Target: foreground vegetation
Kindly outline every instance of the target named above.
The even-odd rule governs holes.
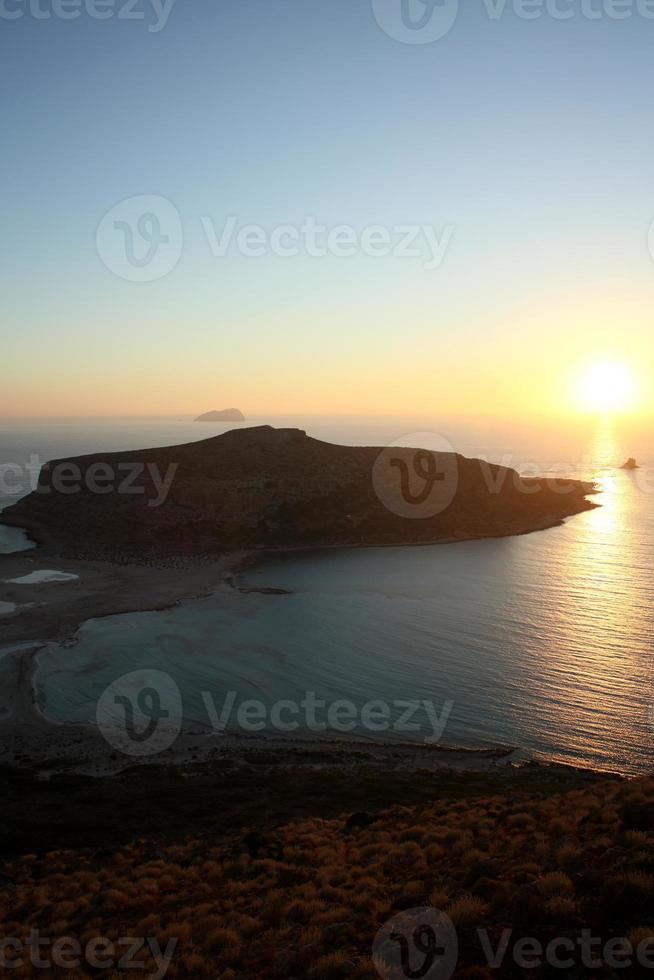
[[[371,978],[378,976],[372,957],[373,941],[379,927],[399,910],[428,905],[445,911],[459,932],[458,977],[524,976],[597,977],[636,975],[638,968],[586,967],[526,969],[514,961],[513,946],[521,938],[578,937],[586,928],[605,943],[613,937],[626,937],[635,947],[654,932],[654,777],[631,780],[580,778],[580,785],[560,794],[537,771],[514,775],[496,792],[480,792],[480,776],[447,776],[440,789],[432,780],[431,799],[354,815],[347,812],[329,818],[308,814],[237,829],[200,829],[190,807],[191,837],[170,826],[161,838],[132,838],[109,847],[83,846],[6,857],[0,878],[0,929],[3,936],[26,937],[32,928],[49,937],[74,937],[82,944],[95,937],[154,937],[161,948],[176,940],[166,976],[174,978]],[[497,971],[488,966],[483,936],[495,950],[505,930],[510,930],[507,955]],[[158,969],[146,947],[137,953],[143,976]],[[53,970],[52,977],[98,976],[98,969]],[[10,972],[19,977],[45,975],[24,961]],[[114,799],[117,826],[121,822],[119,794]],[[258,784],[265,789],[267,779],[259,773]]]

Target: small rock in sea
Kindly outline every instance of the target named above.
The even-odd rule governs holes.
[[[629,457],[627,461],[623,464],[621,468],[627,470],[633,470],[639,468],[635,458]]]

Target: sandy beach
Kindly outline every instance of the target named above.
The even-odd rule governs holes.
[[[32,640],[45,642],[69,639],[86,620],[115,614],[164,609],[184,600],[208,594],[220,588],[229,588],[225,580],[239,568],[247,556],[242,553],[234,553],[218,559],[172,562],[156,565],[121,564],[65,558],[60,557],[52,548],[44,547],[9,555],[0,555],[0,600],[16,604],[15,612],[0,618],[0,645]],[[43,569],[51,569],[77,576],[69,581],[29,584],[20,584],[10,581]]]

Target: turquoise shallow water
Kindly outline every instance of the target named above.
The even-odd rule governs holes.
[[[245,575],[248,586],[276,586],[291,590],[291,595],[220,593],[165,612],[119,616],[86,623],[74,648],[52,645],[40,654],[37,684],[42,710],[54,720],[93,723],[98,697],[114,679],[142,667],[167,672],[180,688],[185,724],[208,724],[207,695],[219,711],[229,690],[234,692],[237,706],[246,698],[261,702],[270,729],[270,710],[281,698],[301,702],[309,690],[328,703],[346,698],[358,711],[353,735],[364,738],[424,738],[435,731],[423,707],[411,719],[421,725],[417,732],[373,731],[361,720],[361,706],[376,698],[391,705],[391,722],[398,718],[397,700],[427,700],[440,716],[445,705],[450,712],[441,738],[447,743],[474,746],[513,744],[529,755],[635,773],[654,766],[653,581],[654,509],[647,471],[636,477],[614,467],[624,449],[604,430],[575,471],[599,480],[601,508],[575,517],[561,527],[520,537],[411,549],[375,549],[296,554],[263,559]],[[233,712],[230,727],[239,728]]]
[[[35,547],[35,543],[31,540],[24,529],[0,525],[0,555],[5,554],[11,554],[26,550],[30,550]]]

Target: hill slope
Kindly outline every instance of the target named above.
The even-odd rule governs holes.
[[[590,978],[649,975],[654,944],[654,869],[653,850],[654,780],[645,776],[630,783],[608,778],[552,796],[552,790],[520,792],[520,783],[468,796],[432,781],[432,799],[411,807],[400,803],[368,814],[323,819],[322,815],[280,821],[273,828],[243,828],[240,834],[182,833],[169,839],[140,837],[123,846],[77,848],[15,858],[3,864],[4,886],[0,891],[0,922],[4,934],[26,942],[35,922],[45,937],[154,936],[163,950],[171,943],[170,978],[347,980],[376,978],[376,933],[386,922],[402,926],[401,910],[441,909],[451,923],[448,947],[451,968],[427,975],[468,980],[535,977]],[[214,791],[207,791],[207,808],[219,816],[222,779],[216,778]],[[122,817],[123,786],[133,786],[140,777],[136,769],[114,788]],[[381,972],[389,980],[408,976],[398,966]],[[156,970],[153,957],[146,957],[149,976]],[[546,959],[543,952],[553,940],[558,944]],[[416,919],[407,914],[405,925],[415,927]]]

